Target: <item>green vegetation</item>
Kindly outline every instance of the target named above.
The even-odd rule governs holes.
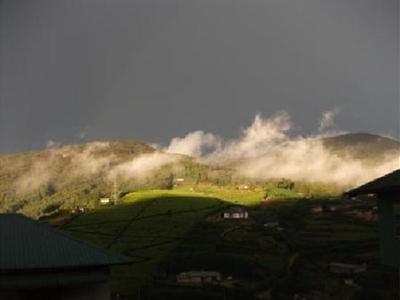
[[[340,156],[347,156],[352,155],[354,159],[358,159],[375,163],[381,161],[388,153],[395,153],[399,154],[399,142],[395,140],[377,135],[365,133],[355,133],[351,134],[345,134],[333,137],[325,138],[322,141],[326,148]]]
[[[282,188],[278,188],[268,187],[265,192],[265,197],[267,198],[278,199],[285,198],[283,199],[292,198],[300,198],[302,195],[291,190]]]
[[[62,203],[62,209],[69,209],[81,206],[93,209],[96,205],[99,197],[109,195],[113,184],[106,180],[109,169],[114,165],[134,158],[143,153],[152,153],[154,149],[142,143],[133,141],[112,141],[110,142],[95,142],[81,145],[6,155],[0,155],[0,212],[20,212],[32,217],[37,218],[44,214],[46,209],[53,204]],[[156,182],[163,183],[159,177],[164,178],[169,175],[160,174]],[[157,185],[149,183],[152,189]]]
[[[351,215],[351,210],[361,208],[337,197],[345,188],[326,183],[295,181],[283,178],[263,181],[240,178],[228,167],[204,165],[189,157],[180,157],[179,169],[167,163],[150,176],[108,180],[109,170],[121,163],[131,161],[141,154],[154,153],[154,149],[144,144],[135,142],[108,142],[106,147],[101,143],[96,143],[10,155],[0,155],[0,212],[19,212],[59,226],[64,230],[80,238],[132,258],[134,265],[115,267],[112,271],[112,290],[135,300],[139,293],[143,299],[253,299],[256,295],[269,295],[274,299],[293,299],[294,294],[318,290],[325,295],[334,295],[339,299],[363,299],[371,295],[376,299],[387,299],[395,293],[388,282],[394,278],[392,271],[379,264],[376,222],[362,221]],[[219,271],[228,286],[206,285],[201,288],[176,285],[175,277],[178,272],[196,270]],[[357,263],[368,262],[368,272],[355,276],[355,281],[362,289],[346,286],[341,277],[329,272],[326,265],[331,261]],[[221,216],[225,209],[239,204],[248,212],[249,220],[225,220]],[[332,151],[360,146],[349,142],[347,135],[325,141]],[[112,198],[113,205],[104,208],[98,203],[101,197]],[[379,151],[393,148],[393,142],[383,139]],[[376,205],[373,200],[367,205]],[[271,227],[265,224],[279,224]],[[371,289],[371,281],[376,288]],[[335,210],[326,209],[333,206]]]
[[[217,199],[203,196],[199,194],[180,191],[153,190],[128,194],[123,199],[123,204],[114,207],[100,208],[71,220],[63,229],[78,237],[89,241],[98,245],[131,257],[138,263],[131,266],[117,267],[113,269],[113,290],[123,294],[131,294],[137,292],[140,287],[151,280],[156,266],[167,253],[177,246],[189,229],[200,219],[213,210],[221,206],[222,202]]]
[[[173,190],[151,190],[129,193],[122,200],[120,205],[97,209],[73,218],[63,229],[76,236],[132,258],[135,263],[131,266],[114,267],[112,271],[112,290],[134,300],[140,294],[143,299],[165,299],[165,294],[174,299],[218,299],[222,296],[228,299],[254,299],[254,295],[261,294],[269,290],[274,299],[292,299],[295,293],[305,293],[316,290],[324,295],[328,294],[355,300],[363,299],[364,289],[370,289],[376,299],[383,299],[395,293],[387,278],[394,278],[395,273],[380,264],[378,247],[376,223],[362,223],[348,214],[354,207],[345,200],[329,198],[306,199],[297,197],[287,199],[281,198],[269,201],[266,207],[258,206],[266,191],[258,187],[248,187],[244,190],[236,187],[223,187],[200,183],[194,190],[183,187]],[[176,285],[175,277],[180,271],[207,270],[220,272],[223,278],[232,277],[235,284],[225,290],[219,286],[190,287]],[[362,289],[346,286],[341,276],[330,273],[326,266],[331,261],[350,263],[368,263],[368,271],[355,276],[355,281]],[[224,220],[220,217],[225,207],[240,204],[247,206],[250,218],[242,221]],[[334,212],[312,213],[312,208],[328,204],[337,208]],[[278,222],[283,229],[265,228],[264,223]],[[284,190],[279,196],[287,194],[287,189],[273,188],[274,192]],[[372,279],[377,282],[376,289],[369,288]]]
[[[186,156],[179,156],[178,167],[174,162],[177,156],[171,155],[171,162],[164,165],[148,176],[142,178],[135,176],[120,176],[110,179],[110,174],[115,166],[131,161],[141,155],[155,153],[155,149],[143,143],[132,141],[110,141],[108,142],[95,142],[79,145],[14,154],[0,155],[0,212],[19,212],[34,218],[39,218],[50,213],[50,208],[61,203],[60,210],[70,210],[80,206],[91,210],[97,207],[98,199],[102,197],[111,197],[115,198],[128,192],[155,189],[192,189],[211,196],[215,195],[229,201],[249,205],[256,203],[261,197],[262,189],[267,188],[267,196],[272,198],[321,197],[339,195],[346,187],[316,182],[293,182],[287,179],[261,181],[242,178],[234,171],[235,162],[221,166],[206,165]],[[324,146],[339,156],[351,157],[372,165],[387,154],[399,153],[399,141],[368,134],[349,134],[323,139]],[[247,186],[255,194],[244,193],[240,186]],[[177,178],[185,180],[177,182]]]
[[[269,180],[266,184],[266,193],[265,197],[276,198],[283,198],[316,197],[320,197],[337,196],[343,193],[346,189],[345,187],[327,183],[319,182],[293,181],[289,179],[283,178],[279,180]]]
[[[254,206],[259,204],[263,197],[264,193],[263,189],[260,187],[253,187],[245,190],[241,189],[236,186],[226,186],[222,187],[209,184],[202,184],[196,186],[193,191],[203,194],[207,196],[221,199],[227,203],[233,204],[237,204],[247,206]]]

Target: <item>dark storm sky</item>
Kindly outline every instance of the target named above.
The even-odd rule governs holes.
[[[82,133],[86,134],[85,140],[104,139],[136,139],[151,142],[166,142],[172,137],[200,129],[231,137],[237,135],[240,129],[250,123],[256,112],[268,116],[279,110],[287,110],[292,116],[294,122],[306,133],[315,131],[323,110],[338,108],[341,112],[336,119],[340,129],[388,134],[399,137],[399,27],[399,0],[245,0],[237,1],[215,0],[158,0],[129,1],[103,0],[68,1],[54,0],[40,1],[2,0],[0,6],[0,152],[11,152],[43,147],[49,139],[65,143],[77,142]]]

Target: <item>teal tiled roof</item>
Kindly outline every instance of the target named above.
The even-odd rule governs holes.
[[[129,259],[120,255],[112,254],[105,250],[75,238],[61,231],[18,214],[0,214],[0,272],[12,272],[46,270],[86,268],[130,263]]]

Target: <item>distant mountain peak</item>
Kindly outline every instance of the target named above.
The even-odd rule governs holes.
[[[339,154],[350,153],[356,158],[366,160],[381,160],[386,154],[400,153],[400,142],[394,139],[374,134],[366,133],[348,133],[322,139],[323,144],[327,149]]]

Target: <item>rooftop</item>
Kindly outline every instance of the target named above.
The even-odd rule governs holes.
[[[18,214],[0,214],[0,272],[17,272],[36,271],[60,269],[73,269],[104,266],[123,264],[131,263],[129,259],[123,256],[114,254],[88,243],[75,238],[59,230],[54,229],[47,225],[33,220]]]
[[[372,194],[385,193],[400,192],[400,168],[386,175],[376,179],[350,191],[346,193],[350,196],[355,196],[365,194]]]
[[[247,211],[245,207],[237,205],[233,206],[231,206],[224,212],[231,213],[245,213]]]

